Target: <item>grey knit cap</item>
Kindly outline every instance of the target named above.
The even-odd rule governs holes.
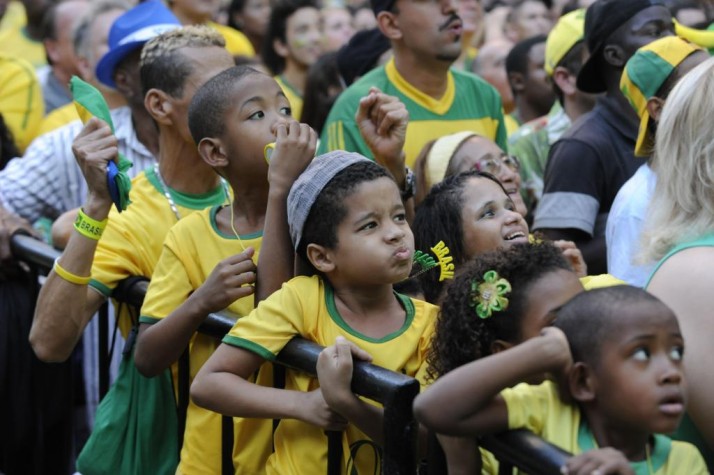
[[[287,211],[290,234],[294,248],[297,250],[303,232],[303,228],[311,210],[317,198],[324,188],[339,172],[352,165],[361,161],[371,161],[367,158],[357,153],[337,150],[315,157],[309,165],[292,186],[287,199]]]

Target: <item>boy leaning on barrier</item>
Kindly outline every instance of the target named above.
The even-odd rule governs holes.
[[[274,435],[275,451],[268,460],[266,473],[292,474],[325,472],[327,440],[323,429],[343,430],[344,469],[355,468],[359,474],[380,471],[380,451],[383,416],[382,409],[355,396],[350,389],[353,357],[369,360],[374,364],[424,380],[426,368],[425,356],[432,333],[437,307],[393,292],[393,284],[408,278],[412,267],[413,236],[406,220],[406,211],[397,185],[384,168],[358,154],[336,151],[315,158],[291,189],[288,199],[288,220],[291,240],[299,256],[312,266],[315,275],[295,277],[262,303],[248,316],[240,319],[196,377],[191,389],[192,397],[198,405],[232,416],[282,419]],[[292,371],[287,371],[285,389],[266,388],[250,383],[249,378],[265,360],[273,360],[283,347],[296,335],[323,345],[333,345],[323,352],[318,362],[318,379]]]

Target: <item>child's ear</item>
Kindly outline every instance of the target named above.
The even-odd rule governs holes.
[[[596,383],[595,376],[592,369],[586,364],[582,362],[574,363],[567,375],[568,388],[571,396],[578,402],[590,402],[595,399],[596,387]]]
[[[145,94],[144,103],[145,107],[149,113],[157,123],[165,125],[172,125],[173,123],[170,116],[173,111],[173,104],[168,95],[163,91],[152,88]]]
[[[650,116],[650,118],[656,122],[660,122],[659,121],[664,105],[665,101],[658,97],[654,96],[647,100],[646,108]]]
[[[280,56],[284,58],[286,58],[289,54],[289,50],[286,44],[281,40],[277,38],[273,40],[273,48],[276,53]]]
[[[323,246],[312,243],[307,246],[306,252],[308,259],[315,269],[322,273],[326,273],[334,270],[335,266],[332,257],[331,252]]]
[[[198,151],[204,162],[213,168],[221,168],[227,166],[228,160],[225,152],[219,139],[206,137],[198,143]]]
[[[513,347],[514,345],[511,343],[507,342],[503,340],[497,339],[491,343],[491,347],[490,349],[492,354],[495,354],[504,351]]]

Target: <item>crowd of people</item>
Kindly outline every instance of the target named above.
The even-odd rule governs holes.
[[[714,4],[699,0],[0,0],[0,407],[0,474],[309,474],[327,471],[327,431],[341,431],[344,473],[380,473],[384,440],[384,408],[352,392],[353,361],[360,360],[415,378],[422,388],[412,407],[420,429],[419,456],[426,461],[426,432],[435,433],[450,473],[499,473],[499,461],[479,444],[480,436],[524,428],[573,454],[561,471],[570,474],[703,474],[714,468],[714,375],[707,365],[714,330],[709,288],[714,276],[714,151],[709,117],[714,105]],[[295,336],[322,345],[315,377],[270,364]],[[11,244],[17,234],[27,234],[62,251],[40,282]],[[97,397],[99,340],[109,338],[112,387],[101,403]],[[209,314],[226,310],[238,317],[222,340],[198,331]],[[116,289],[138,280],[149,282],[141,307],[114,301]],[[108,303],[116,329],[100,336],[96,315]]]

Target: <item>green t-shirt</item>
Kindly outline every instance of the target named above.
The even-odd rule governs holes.
[[[418,90],[402,77],[391,60],[384,66],[371,71],[341,94],[329,114],[321,136],[319,154],[334,150],[345,150],[360,153],[372,159],[372,154],[360,134],[355,119],[360,99],[368,94],[370,87],[375,86],[385,93],[396,97],[404,103],[409,113],[409,121],[404,149],[408,166],[412,166],[424,145],[432,140],[461,131],[469,130],[494,140],[503,150],[507,150],[507,139],[500,96],[494,88],[473,74],[455,70],[449,71],[447,88],[441,99],[435,99]]]

